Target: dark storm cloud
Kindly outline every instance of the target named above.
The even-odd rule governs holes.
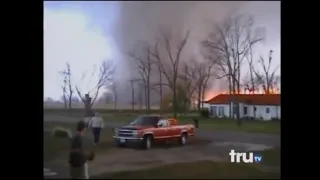
[[[203,2],[199,1],[189,2],[164,2],[160,1],[158,2],[119,2],[119,14],[113,36],[121,52],[126,52],[133,46],[136,41],[141,40],[146,40],[151,42],[156,34],[159,25],[168,25],[176,32],[182,32],[186,29],[191,29],[192,33],[188,46],[188,52],[196,52],[199,45],[200,40],[206,37],[208,30],[210,30],[210,25],[208,22],[212,23],[221,21],[224,18],[231,13],[236,12],[254,15],[258,24],[267,27],[267,40],[271,46],[279,44],[280,40],[280,2],[247,2],[243,1],[227,2]],[[122,73],[121,78],[124,82],[134,74],[132,68],[132,62],[122,53],[120,72],[126,72],[127,76]],[[218,85],[223,88],[225,85]]]
[[[61,9],[66,9],[74,11],[83,11],[91,20],[93,25],[99,26],[103,29],[105,36],[112,39],[113,43],[112,51],[117,65],[117,73],[116,77],[121,86],[119,93],[120,101],[124,102],[128,102],[131,97],[130,88],[128,80],[136,75],[132,67],[134,62],[128,58],[126,54],[134,45],[137,41],[142,40],[148,41],[152,43],[154,38],[157,33],[159,25],[165,25],[170,26],[173,31],[179,35],[183,33],[186,29],[190,29],[192,33],[188,43],[186,52],[191,53],[187,55],[197,55],[199,46],[199,42],[205,38],[213,23],[221,21],[228,15],[235,12],[249,14],[254,16],[258,25],[266,27],[266,38],[265,47],[261,47],[258,51],[267,52],[271,47],[274,51],[275,58],[280,64],[280,2],[272,1],[259,1],[255,2],[251,1],[229,1],[225,2],[219,1],[214,2],[204,1],[189,1],[185,2],[181,1],[177,2],[172,1],[168,2],[161,1],[145,2],[140,1],[132,2],[119,1],[113,2],[102,1],[98,2],[82,2],[78,1],[70,2],[45,2],[46,8]],[[220,88],[226,88],[225,84],[218,82]],[[155,94],[153,99],[158,99]]]

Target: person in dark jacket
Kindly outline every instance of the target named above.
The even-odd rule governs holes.
[[[89,156],[84,149],[83,144],[83,137],[85,133],[86,129],[86,123],[83,121],[81,121],[77,123],[76,132],[74,136],[72,137],[71,142],[71,147],[69,157],[69,159],[70,175],[72,179],[89,179],[88,166],[87,162],[89,158]]]

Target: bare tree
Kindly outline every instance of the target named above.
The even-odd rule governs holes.
[[[276,76],[275,74],[279,67],[280,67],[279,65],[271,71],[272,57],[273,50],[270,50],[268,56],[268,61],[266,62],[264,58],[261,56],[258,62],[261,66],[263,71],[261,74],[258,70],[253,69],[253,71],[258,79],[258,83],[261,84],[265,94],[272,94],[274,90],[274,85],[277,84],[280,79],[281,78],[276,78]]]
[[[150,109],[150,93],[151,85],[150,81],[152,69],[152,63],[151,56],[150,51],[151,53],[151,48],[149,44],[146,42],[141,42],[140,45],[136,45],[135,47],[137,47],[135,49],[128,53],[130,57],[134,59],[135,60],[138,67],[138,71],[140,76],[141,81],[143,82],[145,95],[145,102],[146,110],[149,111]]]
[[[249,49],[246,57],[249,67],[249,81],[247,81],[245,87],[246,85],[245,90],[248,90],[249,92],[249,94],[254,94],[256,90],[256,80],[254,76],[254,65],[253,48],[251,43],[249,46]],[[248,38],[250,38],[249,36]]]
[[[196,92],[197,106],[197,110],[200,111],[202,98],[202,90],[206,75],[205,72],[205,63],[198,61],[194,61],[194,68],[196,72],[195,77],[196,75]]]
[[[183,50],[187,42],[190,33],[188,30],[187,32],[182,38],[182,39],[177,42],[173,42],[173,37],[172,32],[167,29],[163,29],[163,31],[161,32],[159,41],[156,44],[153,50],[151,53],[156,60],[156,64],[158,65],[167,81],[167,83],[162,83],[162,85],[164,85],[168,87],[172,90],[173,98],[172,96],[173,104],[173,111],[174,117],[177,117],[177,83],[179,72],[179,66],[181,59],[181,53]],[[178,45],[174,47],[175,43]],[[161,52],[165,52],[162,55]]]
[[[139,82],[138,85],[138,101],[140,110],[142,110],[143,106],[143,92],[145,92],[145,97],[147,97],[146,94],[147,94],[146,92],[148,88],[147,89],[144,83],[145,82]],[[149,100],[145,99],[146,104],[144,105],[146,105],[146,109],[149,110],[147,106],[148,106],[148,101]]]
[[[134,110],[134,107],[136,103],[135,98],[135,83],[139,81],[141,81],[141,79],[139,78],[135,78],[128,80],[130,81],[131,89],[131,94],[132,92],[131,96],[132,100],[131,99],[132,110]]]
[[[275,75],[273,83],[273,88],[276,92],[274,93],[280,94],[281,84],[281,76],[279,75]]]
[[[163,108],[163,81],[162,77],[163,77],[162,73],[161,68],[158,64],[156,67],[157,67],[157,74],[159,79],[158,79],[156,83],[154,81],[151,85],[151,89],[155,91],[156,92],[160,93],[159,94],[160,113],[161,115],[161,111]],[[156,64],[158,63],[157,61]]]
[[[215,76],[216,76],[216,72],[214,72],[214,68],[216,64],[216,60],[214,59],[209,59],[209,61],[205,61],[204,64],[205,64],[204,73],[204,78],[201,87],[202,92],[201,96],[202,108],[204,107],[205,95],[206,90],[207,92],[208,86],[208,85],[212,85],[212,81],[213,81],[212,77]]]
[[[183,107],[188,107],[188,109],[191,105],[190,102],[195,91],[197,87],[196,84],[196,69],[197,71],[195,64],[193,63],[191,63],[195,61],[193,58],[190,63],[184,63],[184,65],[182,73],[180,73],[179,77],[182,83],[179,85],[182,85],[185,91],[185,96],[186,96],[183,103]]]
[[[60,97],[60,101],[64,103],[64,109],[67,110],[67,102],[66,95],[64,94]]]
[[[258,87],[258,82],[254,75],[252,76],[251,72],[250,71],[252,71],[253,73],[253,69],[252,69],[250,70],[249,70],[249,74],[243,78],[242,83],[243,88],[244,86],[244,91],[246,94],[247,90],[249,94],[253,94],[253,93],[257,92],[258,88],[257,85]],[[252,106],[254,107],[253,112],[253,117],[255,120],[256,116],[256,112],[255,108],[256,110],[255,104],[252,103],[254,102],[249,102],[251,101],[247,102],[248,103]]]
[[[243,77],[242,81],[241,85],[242,84],[244,91],[245,95],[247,92],[247,90],[250,95],[252,91],[251,90],[251,84],[249,75],[247,75]]]
[[[162,79],[162,75],[161,68],[162,67],[158,66],[159,80],[159,90],[160,104],[160,111],[164,108],[162,107],[163,105],[163,94]]]
[[[112,86],[111,84],[111,89],[113,93],[114,101],[113,100],[114,104],[114,109],[117,109],[118,95],[118,87],[116,82],[113,78]]]
[[[217,79],[227,77],[229,84],[229,93],[234,95],[232,100],[234,105],[232,112],[232,114],[236,114],[237,123],[240,127],[241,124],[239,110],[239,103],[238,103],[235,95],[240,93],[241,64],[251,48],[260,41],[264,38],[258,33],[259,28],[254,28],[254,20],[252,16],[248,16],[250,17],[239,15],[231,16],[224,21],[220,24],[218,24],[214,27],[214,31],[210,33],[207,40],[203,41],[203,46],[213,53],[219,60],[218,63],[220,70],[222,74]]]
[[[260,80],[258,78],[255,74],[254,71],[254,68],[250,69],[252,70],[249,70],[248,74],[242,78],[241,85],[243,87],[244,93],[253,94],[258,93]],[[252,71],[253,73],[253,75],[251,75],[250,71]]]
[[[72,109],[72,104],[73,90],[73,86],[71,80],[71,70],[70,65],[67,61],[66,65],[66,69],[59,72],[60,74],[63,78],[63,83],[62,87],[64,100],[65,108],[66,110],[67,108],[67,103],[69,109]]]
[[[98,78],[96,84],[93,89],[89,91],[83,95],[83,91],[82,93],[78,86],[76,86],[76,90],[78,95],[84,104],[86,113],[85,116],[88,117],[92,115],[92,106],[96,100],[98,96],[101,89],[102,88],[111,86],[113,75],[114,70],[114,66],[113,61],[109,61],[103,61],[100,66],[100,70],[98,76]],[[91,79],[95,76],[96,71],[94,70],[92,74]],[[83,79],[85,76],[85,74],[83,74]]]
[[[62,100],[64,104],[64,108],[67,109],[67,77],[65,76],[65,72],[63,71],[59,73],[62,75],[63,79],[63,83],[61,87],[62,89],[62,94],[63,92],[61,99]]]
[[[208,88],[209,82],[213,81],[212,80],[211,77],[215,75],[214,68],[216,62],[214,61],[216,60],[206,57],[205,60],[201,61],[199,60],[193,61],[194,74],[195,88],[197,102],[197,108],[199,112],[201,107],[201,102],[205,101],[204,100],[205,96],[205,93]],[[202,109],[203,107],[203,103],[202,104]]]
[[[72,109],[72,104],[73,90],[73,86],[71,82],[71,74],[72,76],[71,71],[70,65],[67,61],[66,67],[67,66],[66,72],[68,84],[68,101],[69,109]]]

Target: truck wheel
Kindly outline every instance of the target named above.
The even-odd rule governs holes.
[[[150,149],[152,146],[152,136],[148,135],[144,137],[143,146],[144,149]]]
[[[180,145],[184,145],[188,143],[187,142],[188,137],[187,133],[182,133],[181,137],[179,139],[179,143]]]

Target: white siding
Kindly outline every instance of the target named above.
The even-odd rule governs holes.
[[[209,109],[210,108],[210,104],[208,103],[202,103],[201,102],[200,107],[207,108]]]
[[[271,120],[273,118],[281,118],[281,110],[280,112],[281,106],[264,105],[257,105],[256,117],[260,119],[267,120]],[[267,108],[269,108],[269,113],[267,113]]]
[[[254,106],[249,105],[241,103],[243,107],[243,108],[246,107],[247,107],[247,114],[244,114],[244,109],[241,111],[240,109],[240,112],[243,112],[241,113],[240,114],[241,117],[246,116],[248,116],[253,117],[254,115]]]
[[[219,113],[219,107],[223,107],[223,115],[229,117],[229,105],[227,104],[217,104],[215,105],[211,104],[209,109],[211,115],[214,114],[216,114],[218,117]],[[216,112],[214,113],[213,114],[212,109],[211,107],[214,106],[216,107]]]
[[[243,110],[245,105],[243,103],[239,103],[240,113],[240,117],[243,117],[244,115],[244,111]],[[236,116],[236,112],[233,112],[233,108],[232,108],[231,109],[232,113],[231,113],[235,119]],[[234,103],[230,103],[232,104],[232,107],[233,107]]]
[[[280,120],[281,118],[281,106],[277,106],[277,111],[278,111],[277,115]]]
[[[248,116],[249,117],[256,117],[257,119],[261,119],[267,121],[272,119],[273,118],[277,118],[281,119],[281,106],[267,105],[258,105],[252,106],[254,105],[249,105],[242,103],[240,103],[240,117]],[[213,105],[215,108],[216,106],[216,115],[219,116],[219,107],[223,107],[224,109],[224,115],[228,117],[229,117],[229,104],[210,104],[210,106],[209,110],[211,115],[215,113],[211,113]],[[247,107],[247,113],[245,116],[244,111],[244,107]],[[254,115],[254,107],[256,107],[256,112]],[[269,108],[269,113],[267,113],[267,108]],[[230,113],[233,114],[233,113],[234,112]],[[232,107],[231,110],[233,109]]]

